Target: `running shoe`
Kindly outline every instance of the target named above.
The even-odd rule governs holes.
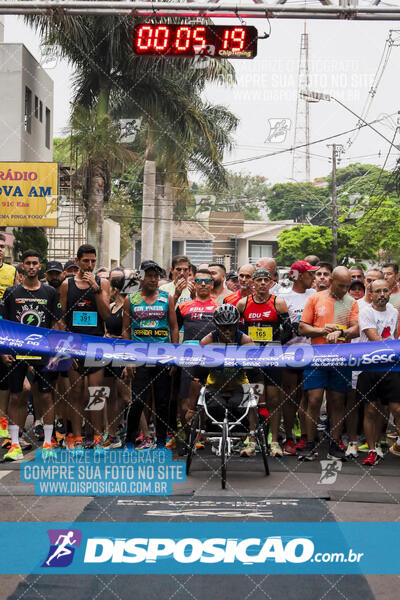
[[[296,446],[297,450],[301,450],[306,448],[307,442],[307,435],[301,435],[301,436],[299,440],[296,444]]]
[[[78,437],[80,438],[76,437],[78,438],[74,438],[74,443],[72,448],[71,449],[76,452],[80,453],[84,451],[83,443],[82,438]]]
[[[23,460],[23,453],[21,447],[17,444],[12,444],[8,452],[4,455],[3,460],[4,462],[13,461]]]
[[[63,447],[63,443],[65,438],[65,434],[60,433],[57,429],[55,432],[56,442],[58,446]]]
[[[283,452],[281,447],[279,443],[277,442],[271,442],[270,449],[270,455],[273,457],[277,456],[281,457],[283,456]]]
[[[369,453],[369,447],[367,442],[364,443],[358,446],[358,451],[361,452],[365,453]]]
[[[195,444],[195,448],[196,450],[200,450],[205,448],[205,441],[204,437],[200,434],[198,434]]]
[[[308,442],[307,440],[305,448],[301,449],[298,450],[298,460],[300,461],[304,460],[308,461],[312,461],[316,460],[318,456],[318,452],[315,446],[315,442]]]
[[[8,419],[3,417],[4,418],[0,418],[0,438],[7,438],[9,437],[8,428]]]
[[[155,443],[150,436],[149,437],[145,437],[142,442],[142,443],[137,446],[136,445],[136,450],[146,450],[155,449],[156,445]]]
[[[28,450],[32,449],[32,443],[31,443],[23,438],[21,437],[19,437],[19,444],[22,450]]]
[[[135,441],[136,444],[139,444],[143,442],[144,438],[144,436],[142,432],[140,432],[140,433],[137,437]]]
[[[242,449],[240,452],[240,456],[248,457],[253,456],[255,456],[256,452],[256,446],[255,442],[251,441],[249,441]]]
[[[65,438],[63,442],[64,448],[71,450],[73,450],[74,449],[75,441],[74,437],[72,433],[69,433]]]
[[[376,444],[375,445],[375,450],[379,458],[383,459],[384,457],[384,455],[380,442]]]
[[[2,443],[2,448],[7,449],[9,449],[10,448],[12,443],[11,438],[5,438]]]
[[[294,425],[294,433],[296,437],[300,438],[301,436],[301,429],[300,420],[297,413]]]
[[[41,421],[37,421],[34,426],[34,434],[36,438],[40,441],[43,441],[44,439],[44,430],[43,425]]]
[[[338,443],[339,448],[344,452],[346,452],[347,448],[345,444],[343,442],[341,438]]]
[[[122,442],[120,438],[118,436],[112,437],[109,436],[105,442],[103,444],[103,449],[106,450],[113,449],[117,449],[122,447]]]
[[[86,435],[83,444],[84,449],[93,449],[94,445],[94,440],[91,434],[87,436]]]
[[[52,444],[44,443],[42,449],[42,457],[46,459],[53,458],[54,458],[57,456],[55,451],[53,448]]]
[[[236,453],[240,454],[242,449],[243,449],[248,442],[248,438],[247,438],[244,440],[241,439],[231,446],[232,453]]]
[[[95,453],[99,453],[103,452],[104,448],[103,447],[103,440],[101,435],[98,435],[94,437],[93,444],[93,448],[95,452]]]
[[[297,447],[294,441],[293,440],[290,440],[286,441],[283,447],[283,454],[288,455],[296,455],[297,453]]]
[[[327,456],[328,459],[335,460],[340,460],[342,461],[346,459],[344,450],[340,447],[339,443],[335,441],[331,441],[330,445],[329,446],[329,450]]]
[[[396,441],[389,449],[389,451],[393,454],[397,456],[400,456],[400,446]]]
[[[348,457],[352,457],[356,458],[358,455],[358,451],[357,442],[349,442],[349,443],[345,452],[345,456]]]
[[[167,449],[171,449],[176,448],[176,440],[174,435],[170,434],[167,437],[166,443],[165,445]]]
[[[364,459],[362,464],[368,466],[373,466],[377,464],[379,462],[380,458],[375,450],[370,450],[366,458]]]

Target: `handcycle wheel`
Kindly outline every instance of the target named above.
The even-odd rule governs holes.
[[[186,471],[186,474],[189,475],[193,454],[195,444],[198,432],[200,428],[200,417],[201,409],[197,409],[192,422],[189,434],[187,445]]]
[[[227,469],[228,442],[228,424],[226,416],[223,425],[222,433],[221,456],[221,483],[222,489],[226,489]]]
[[[261,422],[257,411],[256,414],[256,423],[257,427],[256,432],[256,437],[261,450],[264,466],[266,477],[270,474],[268,462],[268,449],[267,445],[268,435],[268,426],[264,423]]]

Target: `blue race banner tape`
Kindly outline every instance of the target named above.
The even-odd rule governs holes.
[[[33,573],[42,575],[71,574],[257,574],[400,574],[400,566],[396,552],[382,552],[389,539],[396,539],[400,531],[400,523],[273,522],[269,523],[249,522],[130,522],[16,523],[2,522],[0,528],[3,542],[13,541],[0,556],[0,574]]]
[[[0,352],[4,354],[8,352],[32,358],[38,354],[54,358],[51,368],[58,371],[70,368],[72,358],[84,359],[87,367],[159,365],[175,365],[181,367],[199,366],[204,367],[273,367],[282,368],[349,367],[354,370],[400,370],[400,340],[389,340],[378,342],[327,345],[259,346],[212,345],[206,346],[187,344],[155,343],[139,343],[126,340],[90,336],[35,327],[0,319]]]

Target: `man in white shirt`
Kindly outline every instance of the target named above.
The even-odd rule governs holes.
[[[296,334],[286,345],[310,344],[310,339],[303,336],[298,335],[298,325],[307,300],[311,295],[317,293],[312,288],[315,272],[320,268],[317,266],[313,266],[303,259],[292,264],[290,271],[290,278],[293,283],[293,289],[285,295],[285,299],[288,309],[289,316],[294,330]],[[306,444],[307,438],[304,427],[304,434],[298,445],[293,437],[293,430],[297,411],[303,398],[302,381],[303,373],[303,369],[285,369],[282,379],[282,384],[284,396],[284,402],[282,407],[286,437],[286,439],[283,449],[284,454],[289,455],[297,455],[297,448],[304,448]],[[303,401],[302,408],[306,408]]]
[[[385,416],[383,406],[389,404],[389,410],[392,412],[398,433],[400,434],[400,374],[396,371],[389,370],[385,371],[366,371],[360,373],[357,384],[357,391],[365,402],[364,419],[364,429],[369,449],[368,457],[363,461],[364,465],[373,466],[377,463],[380,457],[377,451],[377,445],[382,427],[382,420]],[[398,311],[389,303],[390,289],[386,280],[378,279],[370,284],[370,291],[372,299],[371,305],[362,308],[359,315],[360,342],[393,340],[398,338]],[[400,435],[398,440],[390,450],[395,454],[400,455]]]
[[[173,296],[175,308],[181,303],[190,300],[194,291],[194,283],[189,280],[190,268],[190,261],[188,257],[183,255],[178,255],[172,258],[171,275],[173,281],[160,286],[160,289],[169,293],[169,295]]]

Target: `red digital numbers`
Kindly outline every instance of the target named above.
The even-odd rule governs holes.
[[[232,52],[239,52],[243,51],[245,44],[246,35],[246,31],[244,27],[236,27],[232,29],[227,29],[224,31],[222,49],[225,50],[229,50]]]
[[[202,26],[195,27],[185,26],[180,26],[177,28],[165,25],[143,25],[139,27],[136,39],[136,49],[143,52],[150,51],[162,52],[169,49],[172,54],[186,53],[189,48],[195,48],[194,52],[198,52],[207,45],[206,36],[206,27]]]
[[[200,54],[218,57],[231,58],[253,58],[257,53],[257,31],[255,27],[241,26],[218,26],[151,24],[143,24],[134,28],[134,50],[137,54],[179,56],[194,56]]]

